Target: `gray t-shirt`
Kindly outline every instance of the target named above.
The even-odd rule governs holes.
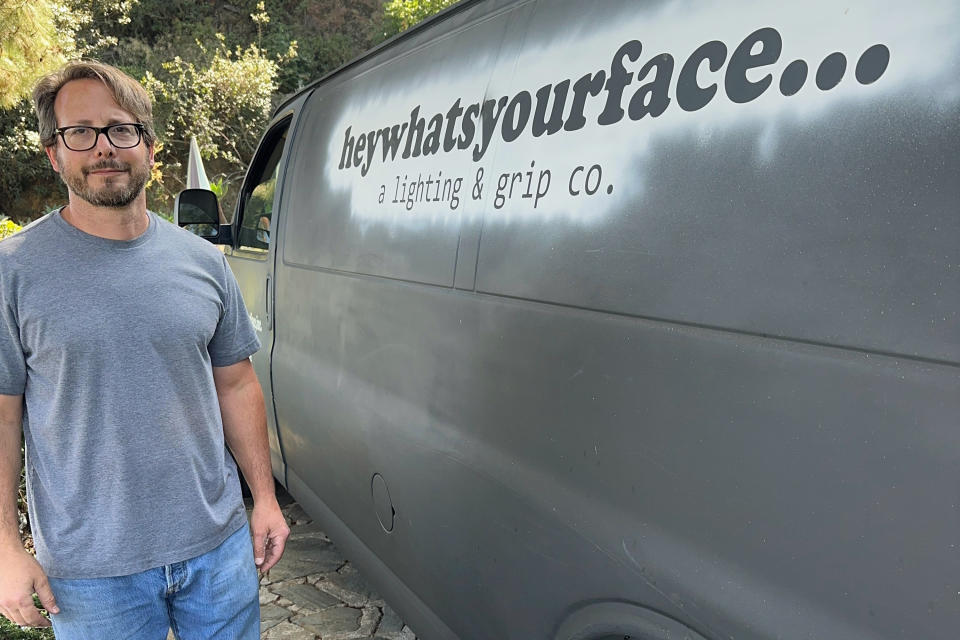
[[[225,257],[215,247],[151,213],[148,231],[132,241],[116,241],[88,235],[65,222],[58,210],[0,243],[0,394],[25,396],[24,432],[30,517],[39,561],[50,577],[83,578],[126,575],[195,557],[212,549],[242,526],[245,518],[235,462],[226,447],[211,367],[235,364],[256,352],[260,345]]]

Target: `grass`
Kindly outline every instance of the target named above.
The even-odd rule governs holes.
[[[0,616],[0,640],[54,640],[54,635],[51,628],[28,628],[22,629],[2,616]],[[39,600],[34,596],[35,605],[40,606]],[[41,613],[47,615],[46,611],[41,608]]]

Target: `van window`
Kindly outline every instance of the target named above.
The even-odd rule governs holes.
[[[239,214],[237,249],[265,258],[270,246],[272,231],[274,227],[273,217],[276,189],[281,159],[285,143],[289,121],[286,121],[268,135],[252,165],[241,199]]]

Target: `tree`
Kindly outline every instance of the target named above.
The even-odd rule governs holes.
[[[199,42],[195,45],[206,60],[199,62],[188,61],[178,56],[171,61],[163,63],[157,73],[147,72],[143,82],[154,103],[154,115],[158,133],[165,143],[157,158],[165,164],[163,179],[156,182],[156,187],[148,196],[154,206],[171,204],[174,194],[185,186],[182,159],[186,159],[191,138],[196,137],[204,161],[213,161],[206,168],[230,197],[239,191],[228,186],[242,178],[272,112],[272,98],[277,88],[277,76],[281,65],[296,57],[297,42],[290,42],[284,55],[271,57],[257,44],[231,50],[225,44],[226,37],[217,33],[217,46],[210,52]],[[251,17],[260,27],[270,21],[261,1]],[[233,202],[224,202],[224,211],[231,211]]]
[[[18,104],[29,92],[37,76],[61,65],[72,46],[72,39],[61,38],[55,18],[57,5],[49,0],[0,0],[0,108],[11,108]]]
[[[137,0],[0,0],[0,108],[13,108],[28,95],[37,78],[63,64],[66,60],[86,56],[117,42],[105,32],[115,25],[129,22],[129,13]]]
[[[154,103],[155,124],[164,147],[158,151],[157,159],[166,165],[163,180],[150,195],[155,205],[171,201],[176,192],[184,187],[184,162],[187,156],[191,137],[196,138],[210,175],[225,178],[224,185],[242,177],[246,162],[250,159],[271,111],[271,96],[275,88],[276,62],[263,56],[261,50],[253,45],[246,49],[231,51],[220,44],[207,63],[190,62],[178,57],[166,63],[155,73],[148,71],[143,83]]]
[[[66,191],[50,167],[40,147],[35,118],[28,94],[37,78],[59,66],[68,59],[96,56],[118,42],[109,31],[129,21],[129,15],[138,0],[0,0],[0,215],[20,220],[36,217],[65,199]]]
[[[240,181],[274,106],[287,96],[366,51],[384,39],[452,4],[453,0],[189,0],[0,0],[0,214],[24,222],[66,201],[66,191],[57,175],[51,170],[37,139],[35,118],[27,94],[38,76],[68,59],[93,58],[111,64],[144,81],[155,98],[155,124],[159,136],[158,163],[147,189],[149,207],[161,214],[170,211],[174,195],[183,185],[189,136],[197,135],[209,177],[226,188],[225,211],[229,211]],[[31,59],[24,53],[11,54],[14,41],[19,51],[34,51]]]
[[[5,216],[18,221],[23,221],[43,212],[64,196],[65,192],[41,149],[35,116],[29,100],[23,99],[10,109],[0,109],[0,219]]]
[[[384,7],[384,11],[386,20],[385,35],[390,37],[411,27],[425,19],[456,3],[457,0],[389,0]]]

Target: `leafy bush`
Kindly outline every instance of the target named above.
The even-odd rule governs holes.
[[[0,218],[0,240],[1,240],[19,231],[21,227],[11,220],[1,217]]]
[[[31,628],[23,629],[4,618],[0,615],[0,637],[4,640],[54,640],[54,635],[51,628],[39,629],[33,629]]]
[[[176,55],[173,60],[162,63],[156,73],[147,70],[143,84],[152,98],[158,134],[164,139],[163,148],[157,148],[157,162],[163,165],[163,174],[148,191],[148,200],[154,209],[168,208],[177,192],[185,187],[181,160],[187,157],[190,139],[195,137],[208,172],[219,178],[222,187],[241,180],[273,110],[272,97],[278,89],[277,80],[280,67],[297,57],[297,41],[288,41],[286,52],[273,56],[260,46],[262,28],[271,22],[262,1],[249,17],[257,28],[257,43],[229,48],[225,34],[216,33],[216,45],[211,50],[198,39],[189,60]],[[222,202],[225,211],[231,210],[233,202]]]
[[[384,11],[386,20],[385,35],[391,36],[406,30],[425,19],[454,4],[458,0],[389,0],[384,7]]]

